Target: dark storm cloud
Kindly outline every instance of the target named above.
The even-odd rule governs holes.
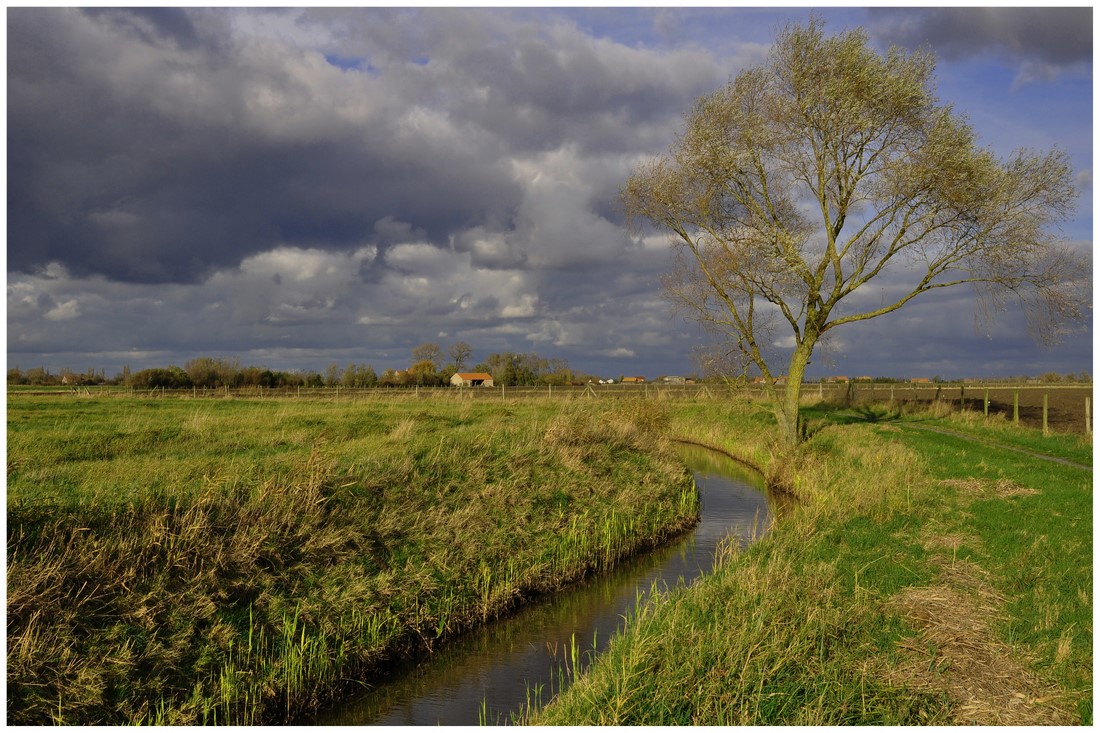
[[[772,29],[785,20],[804,21],[804,10],[454,9],[10,9],[8,14],[8,355],[14,362],[76,367],[161,366],[208,354],[281,368],[318,368],[336,359],[404,369],[413,347],[426,341],[471,343],[478,361],[493,351],[534,351],[604,375],[687,371],[697,334],[659,299],[659,275],[670,263],[665,239],[632,237],[623,225],[619,189],[637,162],[668,149],[693,101],[765,56]],[[923,44],[952,16],[934,10],[896,11],[881,28]],[[1064,101],[1061,129],[1014,110],[1014,125],[997,128],[1015,141],[1034,139],[1033,127],[1061,137],[1077,135],[1074,100]],[[1028,49],[1035,39],[1015,37],[1003,23],[1023,17],[1009,14],[972,32],[982,48]],[[838,355],[874,353],[879,329],[872,325],[838,345]],[[828,11],[830,31],[865,18],[864,11]],[[941,312],[929,306],[924,320],[905,326],[924,336]],[[981,108],[994,118],[1005,115],[1000,103]],[[1036,65],[1057,58],[1027,49]]]
[[[199,43],[198,33],[187,14],[182,8],[90,8],[82,11],[90,16],[106,18],[136,35],[148,44],[159,40],[171,40],[183,48],[191,49]]]
[[[1092,58],[1092,7],[1016,7],[944,8],[902,10],[891,8],[868,9],[877,37],[890,42],[911,47],[929,45],[942,57],[951,59],[968,57],[993,52],[1017,58],[1022,61],[1036,61],[1057,66],[1064,66],[1090,62]]]
[[[300,81],[263,68],[242,48],[229,66],[198,53],[165,59],[143,40],[122,45],[111,69],[88,68],[67,44],[84,31],[79,18],[61,17],[69,37],[23,12],[12,18],[13,62],[9,68],[9,179],[12,193],[9,223],[9,266],[20,272],[58,260],[77,274],[97,272],[130,281],[189,281],[281,242],[321,242],[334,248],[356,244],[385,216],[414,221],[441,242],[452,225],[508,204],[512,189],[507,174],[485,164],[475,147],[460,148],[422,134],[403,141],[393,129],[400,121],[388,117],[359,130],[320,112],[288,130],[248,106],[248,95],[266,94],[279,102],[308,103],[309,91],[294,85]],[[34,62],[39,55],[70,59],[70,66],[45,72]],[[177,81],[179,89],[164,88],[156,74],[191,76]],[[203,86],[196,98],[171,98],[194,84]],[[103,43],[115,29],[114,24],[97,29]],[[158,68],[135,70],[129,66],[145,61]],[[336,104],[332,96],[317,103]]]
[[[442,100],[456,123],[492,136],[510,154],[551,150],[569,142],[584,151],[648,150],[697,96],[722,84],[729,69],[721,67],[712,56],[701,51],[675,51],[659,58],[609,41],[594,39],[559,18],[525,12],[437,9],[421,11],[379,9],[366,12],[327,9],[306,12],[304,19],[331,24],[340,47],[377,65],[399,64],[402,88],[415,90],[414,97]]]
[[[349,249],[369,238],[380,219],[409,222],[441,248],[470,228],[483,227],[509,237],[521,263],[538,243],[517,240],[511,229],[524,195],[513,170],[516,158],[570,145],[580,153],[635,150],[667,137],[670,114],[717,77],[714,61],[691,53],[663,73],[640,70],[628,51],[609,43],[597,53],[577,31],[515,27],[493,13],[433,11],[367,11],[294,15],[283,12],[127,11],[78,12],[14,8],[9,16],[9,268],[23,273],[59,261],[75,275],[98,273],[133,282],[193,282],[279,243]],[[296,45],[274,33],[249,33],[249,25],[280,24],[284,34],[300,33],[308,43]],[[363,59],[362,72],[325,61],[325,54]],[[614,189],[595,194],[608,200]]]

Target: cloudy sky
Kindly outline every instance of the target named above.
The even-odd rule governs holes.
[[[183,363],[195,356],[225,357],[275,369],[318,369],[351,362],[404,369],[418,343],[468,341],[475,361],[505,350],[567,359],[573,368],[597,375],[689,373],[699,332],[660,300],[658,278],[671,262],[666,240],[625,229],[618,191],[634,165],[669,148],[692,102],[764,59],[777,26],[809,18],[804,8],[381,9],[7,9],[7,333],[9,366],[118,370]],[[1004,157],[1017,148],[1066,150],[1079,180],[1080,206],[1062,233],[1086,250],[1092,250],[1092,8],[819,9],[828,33],[863,25],[876,47],[929,45],[937,54],[938,95],[968,117],[982,143]],[[914,303],[887,317],[839,329],[827,356],[818,357],[808,373],[964,377],[1092,371],[1092,322],[1055,350],[1042,350],[1029,339],[1020,313],[1009,311],[992,325],[976,323],[971,295],[961,290]]]

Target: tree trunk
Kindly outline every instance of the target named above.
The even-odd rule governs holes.
[[[801,423],[799,417],[799,403],[804,374],[813,346],[805,340],[797,346],[791,358],[785,388],[776,403],[776,414],[783,443],[788,447],[792,447],[798,444],[802,438],[801,431]]]

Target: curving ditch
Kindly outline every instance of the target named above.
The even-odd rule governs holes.
[[[717,546],[728,537],[746,545],[768,528],[775,508],[764,491],[762,478],[731,459],[706,448],[685,445],[679,448],[682,456],[695,475],[702,501],[700,524],[682,538],[619,566],[616,570],[525,608],[515,614],[458,638],[424,659],[394,670],[385,678],[375,680],[359,694],[301,723],[323,725],[471,725],[515,722],[524,709],[538,700],[544,703],[570,682],[574,667],[581,669],[603,648],[641,598],[656,588],[674,587],[679,583],[688,583],[711,570]]]

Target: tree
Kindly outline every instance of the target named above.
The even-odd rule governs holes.
[[[369,364],[365,366],[360,365],[359,374],[360,386],[371,388],[377,387],[378,381],[378,377],[373,366]]]
[[[470,345],[463,341],[458,341],[450,347],[449,354],[452,359],[454,366],[456,372],[461,370],[470,358],[472,354],[472,349]]]
[[[128,382],[130,386],[142,388],[183,388],[192,386],[190,378],[185,370],[178,366],[172,365],[165,368],[153,368],[142,370],[130,376]]]
[[[412,351],[412,360],[414,363],[426,361],[432,365],[432,371],[438,370],[441,363],[443,351],[438,343],[425,343],[415,347]]]
[[[338,386],[339,382],[340,372],[339,365],[335,363],[332,363],[327,366],[324,375],[324,385],[330,387]]]
[[[184,367],[188,374],[194,386],[215,387],[229,384],[233,381],[234,377],[240,370],[239,364],[207,357],[198,357],[187,362]]]
[[[383,387],[392,387],[400,385],[400,380],[394,369],[388,368],[383,373],[379,379],[379,385]]]
[[[341,387],[353,388],[358,386],[358,367],[353,363],[349,363],[345,369],[340,380]]]
[[[621,193],[631,220],[671,234],[678,262],[664,280],[665,295],[716,334],[746,371],[755,365],[771,391],[781,434],[788,445],[799,441],[798,405],[804,373],[816,346],[838,327],[891,313],[919,296],[967,283],[976,288],[983,313],[993,313],[1015,295],[1042,336],[1057,339],[1060,325],[1079,316],[1088,264],[1050,231],[1071,213],[1076,195],[1065,153],[1017,151],[1004,163],[976,144],[972,130],[949,106],[939,105],[933,90],[934,57],[928,51],[875,53],[860,29],[825,38],[820,19],[781,30],[765,64],[743,71],[724,88],[697,101],[670,153],[635,168]],[[891,287],[869,303],[868,283],[891,274]],[[775,383],[785,361],[787,379],[781,395]],[[899,291],[892,280],[905,272],[909,279]],[[782,341],[781,327],[793,335]]]
[[[436,372],[436,365],[429,359],[423,359],[410,366],[407,371],[408,379],[413,383],[422,386],[437,386],[441,382]]]
[[[486,369],[492,376],[495,384],[511,386],[527,386],[534,385],[542,375],[546,374],[548,362],[534,354],[522,354],[510,352],[490,354],[486,361]]]

